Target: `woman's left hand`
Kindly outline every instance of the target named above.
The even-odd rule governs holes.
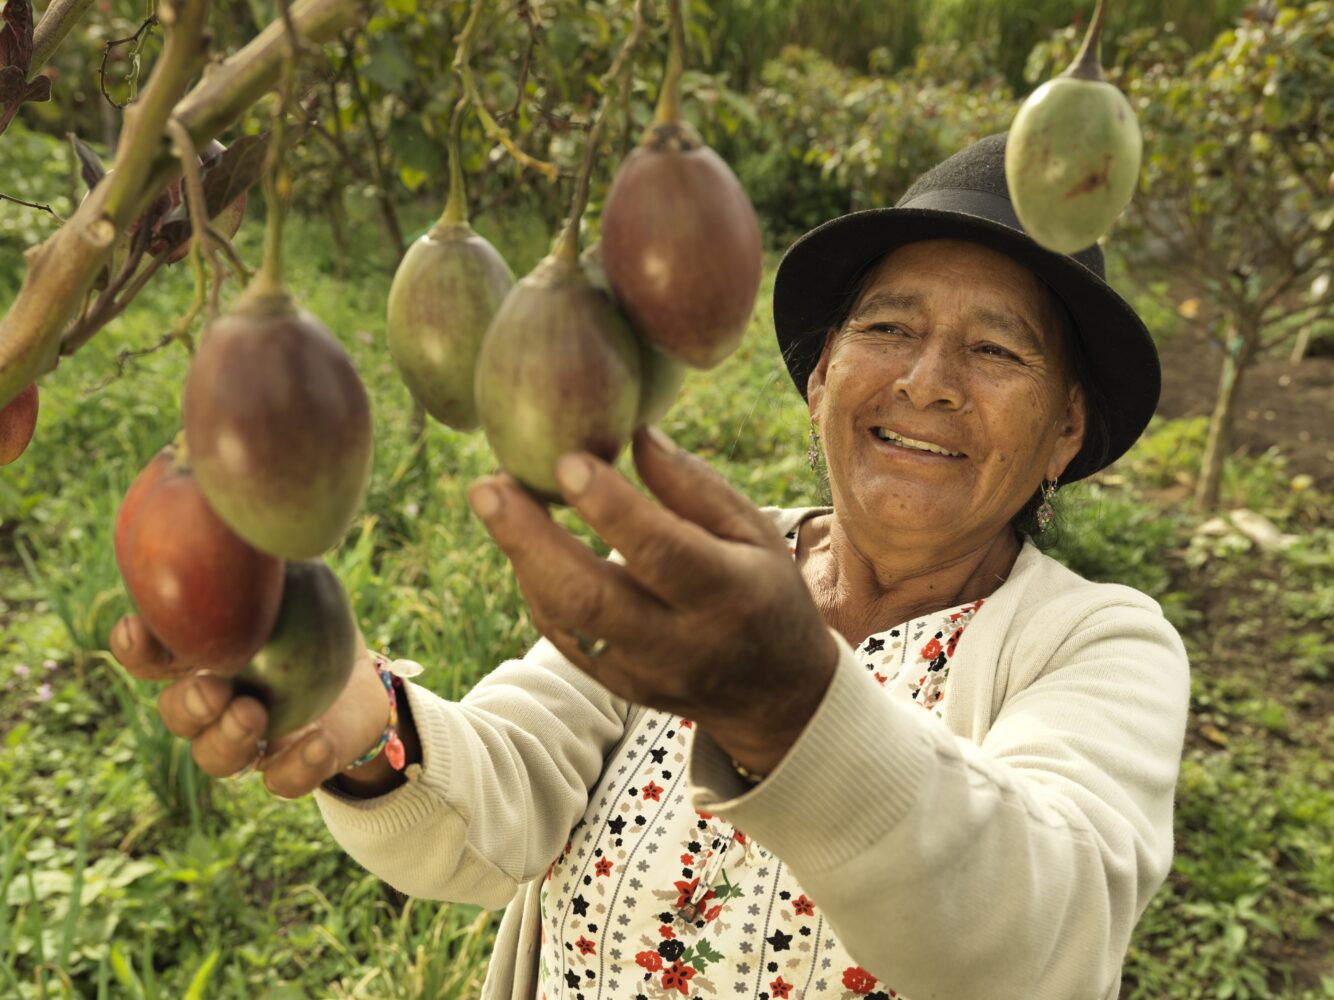
[[[653,429],[636,434],[633,453],[641,478],[662,504],[652,502],[607,464],[584,452],[562,456],[556,471],[566,500],[603,540],[620,552],[624,566],[602,559],[552,520],[545,507],[508,475],[486,477],[470,487],[469,501],[512,564],[537,628],[568,658],[611,691],[632,702],[684,716],[708,732],[724,750],[748,768],[765,774],[777,764],[811,718],[833,675],[839,652],[772,520],[729,486],[713,469]]]

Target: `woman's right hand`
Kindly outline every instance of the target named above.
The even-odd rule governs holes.
[[[371,798],[403,783],[401,776],[389,766],[383,754],[352,772],[343,770],[379,741],[389,717],[389,699],[359,632],[356,664],[346,686],[329,711],[306,727],[263,747],[261,738],[268,721],[264,704],[250,696],[235,696],[230,679],[195,671],[191,665],[176,660],[138,616],[128,615],[119,621],[111,634],[111,651],[132,676],[148,681],[172,680],[159,697],[159,712],[169,732],[190,742],[192,757],[204,772],[215,777],[232,776],[253,766],[262,773],[269,791],[284,798],[300,798],[341,771],[340,788],[354,795]],[[400,731],[411,760],[420,760],[420,749],[400,707]]]

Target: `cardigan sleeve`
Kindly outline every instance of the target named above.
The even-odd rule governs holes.
[[[1173,794],[1183,743],[1189,694],[1187,661],[1180,638],[1150,600],[1136,599],[1083,610],[1058,622],[1045,615],[1041,635],[1018,639],[1015,657],[1041,657],[1035,680],[1008,698],[980,744],[957,736],[920,707],[886,696],[841,638],[837,673],[809,725],[774,771],[755,789],[745,789],[707,733],[696,733],[689,774],[693,804],[732,823],[784,860],[848,951],[867,971],[911,998],[980,996],[1034,1000],[1113,996],[1133,926],[1171,868]]]
[[[544,639],[522,659],[505,662],[476,684],[459,703],[448,701],[419,686],[406,684],[412,713],[421,740],[423,761],[409,769],[408,782],[384,796],[362,800],[321,789],[314,794],[328,829],[343,849],[364,867],[407,895],[500,908],[508,903],[520,885],[542,876],[583,814],[608,752],[623,735],[630,706],[569,662]]]

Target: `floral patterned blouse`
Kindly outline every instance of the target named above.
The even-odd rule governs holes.
[[[809,899],[777,858],[728,822],[690,808],[684,777],[691,720],[649,710],[612,750],[582,820],[547,873],[541,895],[540,1000],[722,1000],[727,997],[760,1000],[887,1000],[901,995],[853,962],[824,921],[819,905]],[[909,699],[937,715],[948,688],[949,664],[964,629],[983,603],[980,599],[867,637],[856,652],[890,697]],[[789,552],[796,553],[797,528],[788,534]]]

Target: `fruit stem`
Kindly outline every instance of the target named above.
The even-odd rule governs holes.
[[[265,157],[263,187],[267,212],[263,263],[247,291],[257,297],[284,297],[282,261],[283,233],[287,200],[291,190],[291,182],[283,155],[287,113],[292,101],[295,66],[299,50],[297,39],[291,29],[286,0],[278,0],[283,21],[290,26],[287,35],[288,49],[280,71],[278,91],[279,97]]]
[[[1100,62],[1100,44],[1105,12],[1105,0],[1097,0],[1093,17],[1080,49],[1070,66],[1062,75],[1063,76],[1101,82],[1105,79]]]
[[[655,124],[669,124],[680,120],[680,81],[683,71],[684,49],[684,18],[680,0],[669,0],[670,22],[668,59],[660,96],[655,115]]]
[[[579,229],[583,213],[587,205],[592,171],[605,127],[614,107],[618,93],[627,88],[629,72],[632,67],[631,55],[645,33],[644,0],[636,0],[633,26],[607,72],[601,79],[604,95],[588,137],[584,160],[577,178],[575,193],[569,217],[552,250],[552,255],[558,259],[569,262],[577,262],[579,255]]]
[[[467,199],[465,180],[462,167],[461,142],[462,121],[469,102],[466,97],[461,97],[456,103],[452,113],[448,141],[450,184],[447,201],[442,215],[432,233],[444,228],[451,228],[468,224]]]

